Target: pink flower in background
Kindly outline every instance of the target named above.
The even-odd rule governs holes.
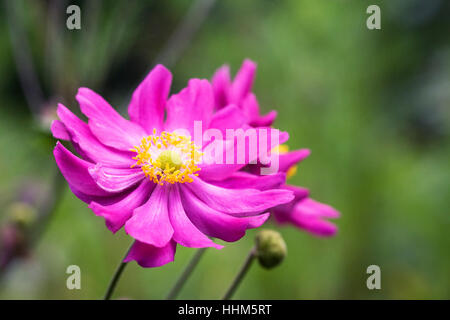
[[[239,170],[246,165],[209,164],[199,163],[202,149],[191,140],[194,129],[194,121],[201,121],[203,129],[213,128],[222,131],[228,128],[239,128],[245,125],[241,109],[234,103],[224,102],[219,111],[214,114],[215,102],[213,88],[207,80],[193,79],[189,81],[188,86],[178,93],[168,97],[172,79],[171,73],[159,64],[149,74],[134,92],[128,108],[130,120],[125,119],[118,113],[99,95],[87,88],[80,88],[76,97],[82,112],[88,119],[88,123],[83,122],[64,106],[59,104],[57,112],[59,119],[53,122],[52,131],[55,138],[71,141],[74,148],[81,158],[74,155],[58,141],[53,153],[58,166],[74,194],[88,204],[95,214],[104,218],[107,226],[113,233],[124,227],[128,234],[136,240],[125,261],[135,260],[143,267],[157,267],[173,261],[177,243],[189,247],[222,247],[212,241],[209,237],[219,238],[225,241],[235,241],[241,238],[247,229],[259,227],[268,219],[270,208],[292,201],[292,191],[278,188],[284,183],[285,174],[281,172],[270,176],[252,176],[253,184],[247,184],[246,178],[236,178],[233,187],[224,187],[219,184],[221,180],[239,175]],[[280,144],[289,138],[286,133],[280,133]],[[247,91],[242,89],[232,89],[237,98],[237,91]],[[188,134],[179,134],[181,128]]]
[[[327,219],[339,217],[339,212],[330,206],[325,204],[320,203],[306,196],[303,198],[298,198],[287,205],[281,205],[273,209],[274,216],[277,222],[282,223],[280,224],[288,223],[292,224],[315,235],[326,237],[335,235],[337,231],[337,227],[332,223],[326,220]]]
[[[338,218],[340,215],[338,211],[328,205],[317,202],[309,197],[309,190],[305,188],[289,185],[281,187],[294,193],[294,200],[287,204],[280,205],[272,209],[275,220],[281,224],[290,223],[301,229],[305,230],[313,234],[326,237],[335,235],[337,231],[337,227],[332,223],[325,219]],[[279,161],[279,170],[286,173],[288,178],[294,175],[297,170],[296,164],[308,157],[310,153],[309,149],[304,149],[288,152],[287,147],[282,145],[277,148],[280,154]]]
[[[276,222],[283,224],[291,224],[314,235],[327,237],[335,235],[337,231],[337,227],[332,223],[325,219],[338,218],[340,214],[335,209],[328,205],[317,202],[309,197],[309,190],[305,188],[286,184],[279,187],[294,193],[294,199],[288,203],[276,206],[270,210]],[[264,178],[271,176],[259,176],[255,165],[250,165],[245,168],[245,171],[240,171],[225,179],[216,183],[225,188],[233,188],[246,185],[250,185],[254,188],[261,190],[265,190]],[[295,164],[305,158],[310,152],[306,149],[295,151],[280,156],[280,172],[288,172],[288,176],[292,174]]]
[[[248,124],[255,127],[260,127],[271,126],[277,115],[276,111],[272,110],[267,115],[261,116],[258,102],[254,93],[251,91],[256,71],[256,64],[247,58],[243,63],[240,69],[233,80],[231,80],[229,66],[225,65],[219,68],[215,73],[212,79],[212,83],[215,99],[215,105],[218,110],[230,104],[234,104],[239,107],[245,116],[247,125]]]
[[[234,80],[230,80],[229,66],[225,65],[218,69],[212,78],[212,82],[216,99],[216,108],[220,109],[230,103],[236,104],[244,113],[249,124],[255,127],[262,127],[271,125],[276,117],[276,111],[271,111],[265,116],[260,116],[260,112],[256,97],[251,91],[256,69],[255,63],[247,59],[243,63]],[[301,229],[319,236],[333,236],[337,231],[337,227],[326,219],[339,217],[339,212],[330,206],[309,198],[309,190],[304,188],[290,185],[285,185],[280,188],[294,192],[294,198],[291,202],[277,206],[271,210],[276,221],[282,224],[290,223]],[[311,153],[307,148],[288,152],[286,145],[282,145],[272,151],[279,153],[279,172],[286,173],[287,178],[293,176],[297,170],[296,164],[306,158]],[[248,165],[240,172],[221,182],[220,185],[231,188],[237,184],[236,179],[243,181],[244,177],[250,185],[264,190],[264,186],[254,185],[253,179],[259,175],[261,165]]]

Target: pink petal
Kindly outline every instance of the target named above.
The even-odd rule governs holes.
[[[259,104],[256,97],[254,93],[248,93],[243,99],[241,102],[241,107],[249,122],[251,122],[255,120],[259,117],[260,113],[260,109]]]
[[[299,228],[319,236],[333,236],[337,231],[337,227],[332,223],[323,218],[338,218],[340,213],[330,206],[320,203],[309,198],[307,198],[297,202],[297,203],[289,213],[274,213],[277,221],[284,223],[290,222]]]
[[[225,137],[226,129],[237,129],[242,127],[247,122],[245,116],[241,110],[235,105],[231,104],[216,112],[212,118],[210,125],[210,128],[214,128],[220,130]]]
[[[90,202],[95,202],[99,204],[104,206],[108,206],[118,202],[125,198],[129,193],[130,192],[124,192],[117,194],[106,196],[95,196],[86,194],[78,190],[73,186],[69,184],[69,187],[73,194],[82,201],[88,204],[92,203]]]
[[[149,200],[142,206],[135,209],[132,218],[127,221],[125,225],[125,231],[137,240],[158,247],[164,247],[172,238],[174,230],[173,229],[170,222],[168,210],[168,193],[169,189],[165,186],[158,186],[153,191]]]
[[[132,158],[134,153],[120,151],[104,145],[92,134],[87,124],[82,121],[67,108],[60,103],[57,110],[58,116],[66,129],[70,135],[71,140],[81,149],[82,154],[86,156],[94,162],[100,162],[105,165],[113,167],[124,167],[128,168],[135,162]]]
[[[290,222],[292,213],[295,206],[298,202],[307,198],[309,194],[309,190],[305,188],[300,187],[291,185],[285,185],[281,188],[292,191],[294,195],[294,199],[290,202],[285,204],[280,205],[272,209],[273,215],[278,223],[286,223]]]
[[[252,152],[249,147],[249,138],[245,137],[245,146],[243,151],[238,138],[235,137],[234,140],[223,141],[224,149],[222,159],[222,163],[213,162],[213,163],[207,162],[199,164],[198,167],[202,169],[199,172],[199,177],[206,181],[220,181],[225,179],[251,162],[256,163],[259,158],[260,152],[260,137],[267,137],[265,153],[267,153],[276,146],[285,142],[288,140],[289,136],[287,132],[280,132],[279,130],[271,128],[256,128],[244,127],[243,130],[250,129],[255,130],[257,139],[256,140],[256,153]],[[271,136],[276,133],[278,137],[277,141],[272,141]],[[229,154],[233,155],[232,161],[227,161],[227,155]],[[242,156],[244,161],[238,161],[238,154]],[[259,174],[260,170],[258,166],[258,172],[254,172]]]
[[[212,84],[214,93],[215,101],[216,108],[219,109],[225,107],[228,103],[228,94],[231,84],[229,66],[225,65],[220,67],[213,76],[212,80]]]
[[[131,218],[134,208],[138,208],[148,200],[152,191],[156,184],[146,180],[141,183],[138,187],[123,198],[115,203],[108,205],[102,204],[95,201],[90,202],[89,208],[97,215],[105,218],[106,225],[108,229],[115,233],[125,224],[125,222]]]
[[[239,104],[247,95],[251,90],[255,76],[256,70],[256,63],[248,59],[245,59],[240,69],[234,79],[230,90],[230,94],[229,98],[231,103],[235,103]]]
[[[161,65],[156,65],[134,92],[130,103],[128,109],[131,121],[140,124],[150,135],[152,132],[155,127],[159,133],[163,127],[164,111],[172,80],[172,75],[168,69]]]
[[[255,127],[260,127],[271,126],[275,120],[277,116],[277,111],[273,110],[264,115],[256,117],[254,117],[251,122],[250,120],[250,125],[254,126]]]
[[[236,160],[232,160],[234,164],[227,164],[226,158],[226,154],[230,152],[235,152],[237,143],[236,138],[235,141],[228,141],[222,140],[222,144],[224,151],[222,157],[222,163],[218,163],[213,159],[212,163],[208,163],[205,161],[197,166],[200,168],[199,175],[203,180],[210,181],[219,181],[225,179],[237,171],[244,167],[247,163],[238,164]],[[204,147],[206,148],[207,143]]]
[[[317,216],[329,218],[337,218],[341,215],[337,210],[330,206],[326,204],[321,203],[310,198],[307,198],[297,204],[296,209],[297,210],[301,211],[303,215],[307,216]]]
[[[246,116],[250,125],[256,127],[264,127],[272,125],[272,124],[276,118],[277,114],[275,110],[270,111],[269,113],[263,116],[260,115],[260,108],[256,96],[252,93],[250,93],[242,100],[241,105],[242,110]]]
[[[303,187],[296,186],[292,185],[284,185],[283,188],[289,190],[293,192],[295,199],[293,200],[302,200],[309,196],[309,190]]]
[[[120,192],[134,185],[144,179],[145,175],[141,168],[113,168],[107,167],[101,164],[102,163],[97,163],[96,165],[89,168],[89,172],[91,176],[97,184],[100,187],[104,190],[110,192]]]
[[[57,164],[62,174],[70,185],[85,194],[97,196],[110,196],[112,194],[102,189],[97,185],[88,172],[88,168],[93,165],[93,164],[83,160],[75,156],[69,151],[58,141],[53,153]]]
[[[235,217],[216,210],[203,202],[184,186],[181,189],[181,193],[183,205],[189,218],[197,228],[207,235],[213,237],[230,242],[236,241],[243,237],[247,229],[256,228],[260,226],[268,219],[269,215],[268,213],[247,217]]]
[[[212,88],[210,84],[207,80],[191,79],[188,84],[188,86],[179,93],[171,96],[167,104],[167,118],[165,126],[165,131],[173,131],[181,128],[189,130],[192,137],[193,135],[194,121],[201,121],[203,131],[207,129],[210,123],[214,106],[214,100]]]
[[[136,240],[127,256],[124,260],[124,262],[136,261],[140,266],[148,268],[155,267],[159,267],[168,263],[173,262],[176,250],[176,242],[172,241],[168,242],[165,246],[161,247],[157,247],[153,246],[137,241]]]
[[[302,215],[293,214],[291,221],[294,224],[298,227],[313,234],[320,236],[327,237],[335,235],[337,231],[337,227],[332,223],[328,221],[324,220],[307,218],[300,216]]]
[[[279,171],[283,172],[287,172],[290,168],[306,158],[310,155],[310,150],[308,149],[299,149],[301,150],[297,150],[283,154],[279,154]]]
[[[99,95],[87,88],[79,88],[76,98],[80,105],[81,110],[89,119],[89,127],[94,135],[104,144],[120,150],[129,151],[134,145],[139,145],[142,138],[147,135],[144,129],[135,123],[125,119],[116,111]]]
[[[226,179],[221,181],[211,182],[215,185],[224,188],[238,189],[242,189],[250,187],[254,189],[263,190],[272,189],[280,187],[284,183],[286,179],[286,175],[281,172],[273,175],[269,175],[261,176],[241,171],[234,173]]]
[[[66,140],[66,141],[70,140],[70,135],[65,126],[62,122],[58,120],[54,120],[51,125],[51,131],[53,135],[56,139]]]
[[[292,201],[294,197],[291,191],[285,190],[273,190],[261,191],[254,189],[227,189],[209,184],[196,177],[195,177],[193,182],[187,184],[187,187],[201,200],[211,207],[219,211],[236,215],[245,215],[249,213],[253,214],[284,203]]]
[[[186,247],[202,248],[203,247],[214,247],[217,249],[221,249],[224,247],[216,244],[204,234],[198,230],[186,215],[182,204],[178,187],[176,185],[172,190],[169,197],[169,217],[174,230],[173,239],[178,243]]]

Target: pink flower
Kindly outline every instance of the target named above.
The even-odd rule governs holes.
[[[326,237],[335,235],[337,228],[334,224],[324,219],[333,218],[338,218],[340,213],[330,206],[325,204],[320,203],[308,197],[304,197],[304,198],[293,201],[287,205],[281,205],[273,209],[274,216],[277,222],[282,223],[290,223],[313,234]]]
[[[271,111],[265,116],[261,116],[256,97],[251,91],[256,69],[255,63],[247,59],[243,63],[234,80],[230,80],[229,66],[225,65],[218,69],[212,78],[212,82],[216,99],[216,108],[220,109],[231,103],[237,105],[244,113],[249,124],[255,127],[271,126],[277,115],[275,111]],[[320,236],[333,236],[337,231],[337,227],[325,219],[339,217],[339,212],[332,207],[309,198],[309,191],[304,188],[285,184],[282,188],[293,192],[295,197],[291,202],[277,206],[271,210],[277,222],[284,224],[289,223],[299,228]],[[279,162],[279,172],[284,172],[289,179],[297,170],[296,164],[306,158],[311,153],[307,148],[288,152],[283,144],[275,151],[280,153]],[[239,184],[236,180],[243,182],[245,177],[247,183],[255,183],[251,181],[259,174],[261,165],[248,165],[240,172],[221,182],[220,185],[231,188]],[[257,184],[253,187],[264,190],[263,186]]]
[[[277,114],[274,110],[263,116],[260,113],[259,105],[257,100],[255,94],[251,91],[256,71],[256,64],[247,58],[243,63],[240,69],[233,80],[231,82],[229,66],[225,65],[219,68],[215,73],[212,79],[212,83],[215,99],[217,109],[221,109],[230,104],[234,104],[240,108],[244,115],[248,124],[255,127],[261,127],[270,126],[276,118]]]
[[[318,236],[326,237],[335,235],[337,231],[337,227],[332,223],[325,219],[336,218],[340,216],[339,212],[330,206],[316,201],[309,197],[309,190],[305,188],[289,185],[285,185],[281,188],[294,192],[294,200],[287,204],[280,205],[272,209],[275,220],[281,224],[285,224],[289,223],[299,228]],[[296,164],[308,157],[310,152],[307,148],[290,152],[286,150],[280,150],[279,164],[280,172],[286,172],[288,177],[296,173],[297,169]],[[279,149],[283,149],[281,145]]]
[[[235,241],[241,238],[249,228],[257,228],[265,222],[269,214],[264,212],[275,206],[290,202],[293,198],[292,191],[277,188],[284,182],[284,173],[254,178],[264,188],[256,189],[237,181],[236,188],[223,188],[216,182],[233,175],[246,165],[209,164],[199,163],[202,149],[191,140],[194,135],[194,121],[201,121],[202,130],[213,128],[220,130],[242,126],[241,111],[234,105],[224,106],[220,112],[214,113],[214,97],[213,88],[207,80],[192,79],[182,91],[169,97],[172,75],[165,67],[158,65],[149,74],[134,92],[128,108],[130,120],[125,119],[110,106],[101,96],[86,88],[80,88],[76,97],[82,112],[88,119],[87,125],[62,105],[58,105],[58,119],[52,123],[52,131],[55,138],[71,141],[74,148],[81,158],[74,155],[59,142],[54,149],[55,160],[72,191],[78,198],[87,203],[95,214],[104,218],[107,226],[114,233],[123,227],[136,241],[125,261],[136,260],[142,267],[157,267],[173,261],[177,243],[189,247],[223,248],[208,237],[218,238],[226,241]],[[288,139],[287,133],[280,133],[281,144]],[[187,134],[178,133],[182,130]]]

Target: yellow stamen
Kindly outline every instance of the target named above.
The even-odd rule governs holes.
[[[198,148],[188,137],[168,132],[162,132],[158,137],[156,133],[155,129],[152,136],[142,138],[140,146],[135,146],[130,150],[138,154],[133,158],[137,162],[130,167],[140,166],[146,177],[155,183],[162,185],[166,182],[171,184],[188,182],[189,183],[193,181],[191,175],[197,175],[196,172],[200,170],[196,165],[200,160],[202,153],[198,152]]]

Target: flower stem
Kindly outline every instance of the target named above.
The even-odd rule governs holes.
[[[229,300],[231,299],[242,280],[245,276],[252,264],[256,256],[256,247],[253,247],[250,251],[243,265],[235,278],[232,283],[230,287],[224,296],[222,300]]]
[[[168,300],[172,300],[176,298],[179,293],[187,280],[200,260],[207,248],[201,248],[197,250],[197,251],[181,275],[178,279],[174,286],[171,290],[166,299]]]
[[[112,279],[111,279],[107,290],[104,296],[103,300],[110,300],[111,297],[118,282],[118,281],[122,274],[127,264],[127,263],[123,261],[130,251],[134,243],[134,241],[133,241],[127,251],[123,259],[122,259],[115,272]]]

